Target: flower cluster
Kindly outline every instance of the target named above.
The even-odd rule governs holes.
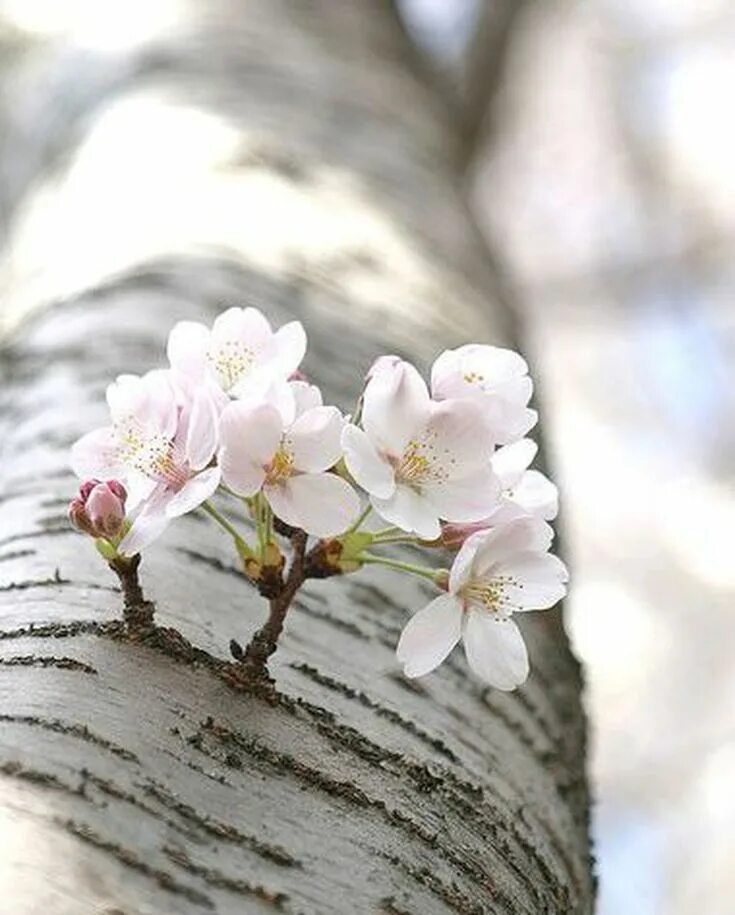
[[[294,593],[306,578],[342,574],[375,564],[429,579],[444,592],[411,619],[400,638],[396,654],[409,678],[434,670],[461,639],[471,668],[485,683],[510,690],[527,679],[528,660],[522,636],[512,617],[515,612],[552,607],[565,593],[566,570],[549,549],[553,534],[548,524],[557,514],[557,489],[545,476],[529,467],[538,449],[526,436],[538,417],[528,406],[533,388],[524,359],[510,350],[474,344],[443,352],[434,363],[428,387],[415,367],[395,356],[383,356],[372,365],[352,419],[323,401],[321,392],[298,371],[306,350],[306,334],[298,321],[274,330],[260,311],[252,307],[227,309],[210,327],[182,321],[171,330],[167,347],[169,368],[120,377],[106,389],[111,423],[82,437],[72,448],[72,467],[83,484],[69,511],[73,525],[96,539],[98,548],[118,573],[161,534],[172,520],[199,508],[231,535],[245,574],[271,602],[271,618],[240,657],[264,670]],[[458,550],[450,570],[416,565],[380,552],[397,544],[431,551]],[[255,530],[255,540],[210,501],[217,492],[229,498]],[[289,564],[284,550],[289,539],[293,549]]]

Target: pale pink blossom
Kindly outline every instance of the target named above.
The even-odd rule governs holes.
[[[205,393],[183,403],[169,372],[157,370],[142,376],[120,376],[106,391],[112,421],[110,425],[89,433],[77,441],[72,449],[72,468],[80,478],[123,479],[127,489],[130,509],[140,506],[132,527],[120,545],[120,551],[129,555],[138,551],[162,532],[169,520],[196,508],[216,490],[220,477],[220,468],[210,465],[217,448],[217,416],[211,400]]]
[[[498,449],[492,457],[492,466],[500,482],[504,504],[516,505],[528,514],[546,521],[552,521],[557,517],[559,504],[558,490],[555,484],[539,471],[529,468],[538,450],[537,444],[529,439],[523,439]]]
[[[431,392],[436,401],[454,398],[472,398],[484,405],[497,444],[506,444],[522,438],[537,422],[537,412],[527,407],[533,390],[526,361],[515,351],[488,345],[468,344],[455,349],[444,351],[434,362],[431,374]]]
[[[232,397],[238,397],[260,390],[261,386],[277,380],[284,382],[298,369],[306,350],[306,336],[300,322],[292,321],[274,332],[269,322],[258,309],[232,307],[221,314],[215,319],[211,330],[200,322],[182,321],[175,325],[168,338],[167,351],[170,363],[178,383],[185,389],[205,385]]]
[[[512,690],[526,680],[529,670],[527,650],[521,633],[512,616],[518,612],[550,608],[565,595],[568,576],[564,564],[555,556],[547,553],[553,532],[545,522],[531,518],[522,518],[497,528],[477,533],[467,540],[455,558],[450,574],[448,590],[414,615],[404,629],[397,647],[397,655],[407,677],[419,677],[433,670],[447,657],[458,642],[462,640],[470,669],[486,683],[502,690]]]
[[[115,538],[120,532],[125,521],[127,493],[124,486],[116,479],[105,482],[93,479],[84,482],[80,487],[78,496],[70,502],[68,512],[70,521],[77,529],[94,537],[110,539]]]
[[[490,465],[494,441],[482,406],[468,399],[450,400],[440,403],[431,400],[426,385],[414,367],[406,362],[384,363],[371,377],[363,395],[362,428],[352,424],[345,426],[342,438],[346,464],[354,479],[369,493],[372,506],[388,522],[427,540],[440,536],[440,520],[468,522],[484,518],[497,506],[500,488]]]
[[[457,550],[467,538],[478,531],[501,525],[521,517],[530,516],[546,521],[554,520],[558,512],[558,489],[542,472],[528,469],[538,449],[537,445],[528,438],[497,449],[490,462],[501,486],[501,500],[491,515],[477,522],[462,524],[443,524],[441,537],[443,545]]]
[[[350,485],[336,474],[328,472],[341,458],[340,437],[344,421],[337,407],[322,406],[318,390],[301,382],[292,382],[294,394],[293,408],[285,413],[272,403],[253,404],[246,401],[232,402],[221,415],[221,445],[219,459],[225,484],[239,496],[250,497],[262,492],[277,517],[288,524],[320,537],[335,536],[345,531],[359,514],[359,499]]]

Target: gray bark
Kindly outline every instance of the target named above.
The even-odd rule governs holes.
[[[20,327],[2,353],[0,501],[0,825],[12,835],[0,866],[3,912],[63,915],[280,911],[292,913],[588,913],[593,908],[580,674],[556,611],[522,619],[534,670],[526,686],[509,695],[485,688],[470,675],[459,650],[437,673],[417,683],[402,678],[393,655],[401,625],[430,597],[425,586],[381,570],[308,584],[292,612],[271,668],[279,687],[275,702],[235,691],[218,674],[232,637],[244,642],[265,616],[266,604],[240,577],[227,541],[209,522],[188,515],[145,555],[140,573],[161,625],[175,628],[202,652],[122,639],[104,625],[122,613],[114,580],[89,543],[69,529],[63,510],[76,485],[65,464],[71,441],[104,420],[103,388],[114,374],[162,365],[166,330],[179,318],[210,319],[223,305],[257,303],[276,322],[298,316],[312,340],[305,368],[330,398],[349,410],[366,367],[379,352],[400,352],[424,366],[439,349],[472,339],[510,343],[513,324],[496,275],[466,208],[456,167],[461,137],[416,71],[387,2],[219,2],[195,5],[184,28],[87,69],[82,93],[68,102],[68,116],[27,132],[7,105],[2,170],[8,245],[1,275],[10,309],[57,298]],[[171,105],[215,117],[229,139],[218,162],[191,157],[189,134],[180,143],[187,174],[176,178],[179,200],[160,194],[178,161],[144,149]],[[35,111],[46,111],[60,92],[77,92],[68,56],[33,77]],[[128,148],[104,147],[100,131],[124,102]],[[163,109],[137,104],[155,97]]]

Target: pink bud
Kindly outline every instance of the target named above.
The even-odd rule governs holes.
[[[119,533],[125,518],[125,505],[127,494],[123,485],[117,481],[102,482],[90,479],[81,485],[78,497],[71,501],[68,512],[71,523],[78,529],[94,537],[113,538]]]
[[[490,528],[489,519],[470,523],[442,523],[441,527],[442,529],[440,540],[441,545],[452,550],[458,550],[470,536],[480,531]]]

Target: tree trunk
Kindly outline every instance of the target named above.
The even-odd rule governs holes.
[[[305,369],[331,399],[349,410],[372,358],[395,351],[422,365],[442,348],[470,340],[512,343],[512,320],[464,200],[458,171],[460,132],[423,82],[389,2],[216,1],[191,5],[177,30],[153,35],[121,56],[65,53],[34,78],[37,113],[70,91],[69,114],[29,133],[9,119],[2,175],[23,175],[24,194],[3,188],[9,234],[0,278],[10,310],[52,301],[21,327],[2,354],[0,553],[2,628],[0,635],[0,822],[10,837],[0,863],[3,913],[64,915],[280,911],[292,913],[589,913],[593,907],[580,676],[556,611],[522,617],[534,670],[528,684],[510,695],[482,687],[469,673],[460,650],[436,673],[418,682],[404,680],[393,656],[400,628],[430,597],[426,586],[380,569],[308,584],[291,613],[271,668],[279,689],[274,701],[232,690],[216,673],[233,637],[244,643],[265,617],[266,602],[245,584],[220,530],[193,514],[178,522],[145,556],[140,571],[160,624],[177,628],[201,653],[116,639],[103,624],[121,616],[121,597],[91,544],[70,529],[63,510],[76,485],[66,465],[71,441],[104,420],[103,387],[114,375],[164,364],[164,334],[180,318],[208,320],[225,305],[256,303],[275,321],[301,318],[311,338]]]

